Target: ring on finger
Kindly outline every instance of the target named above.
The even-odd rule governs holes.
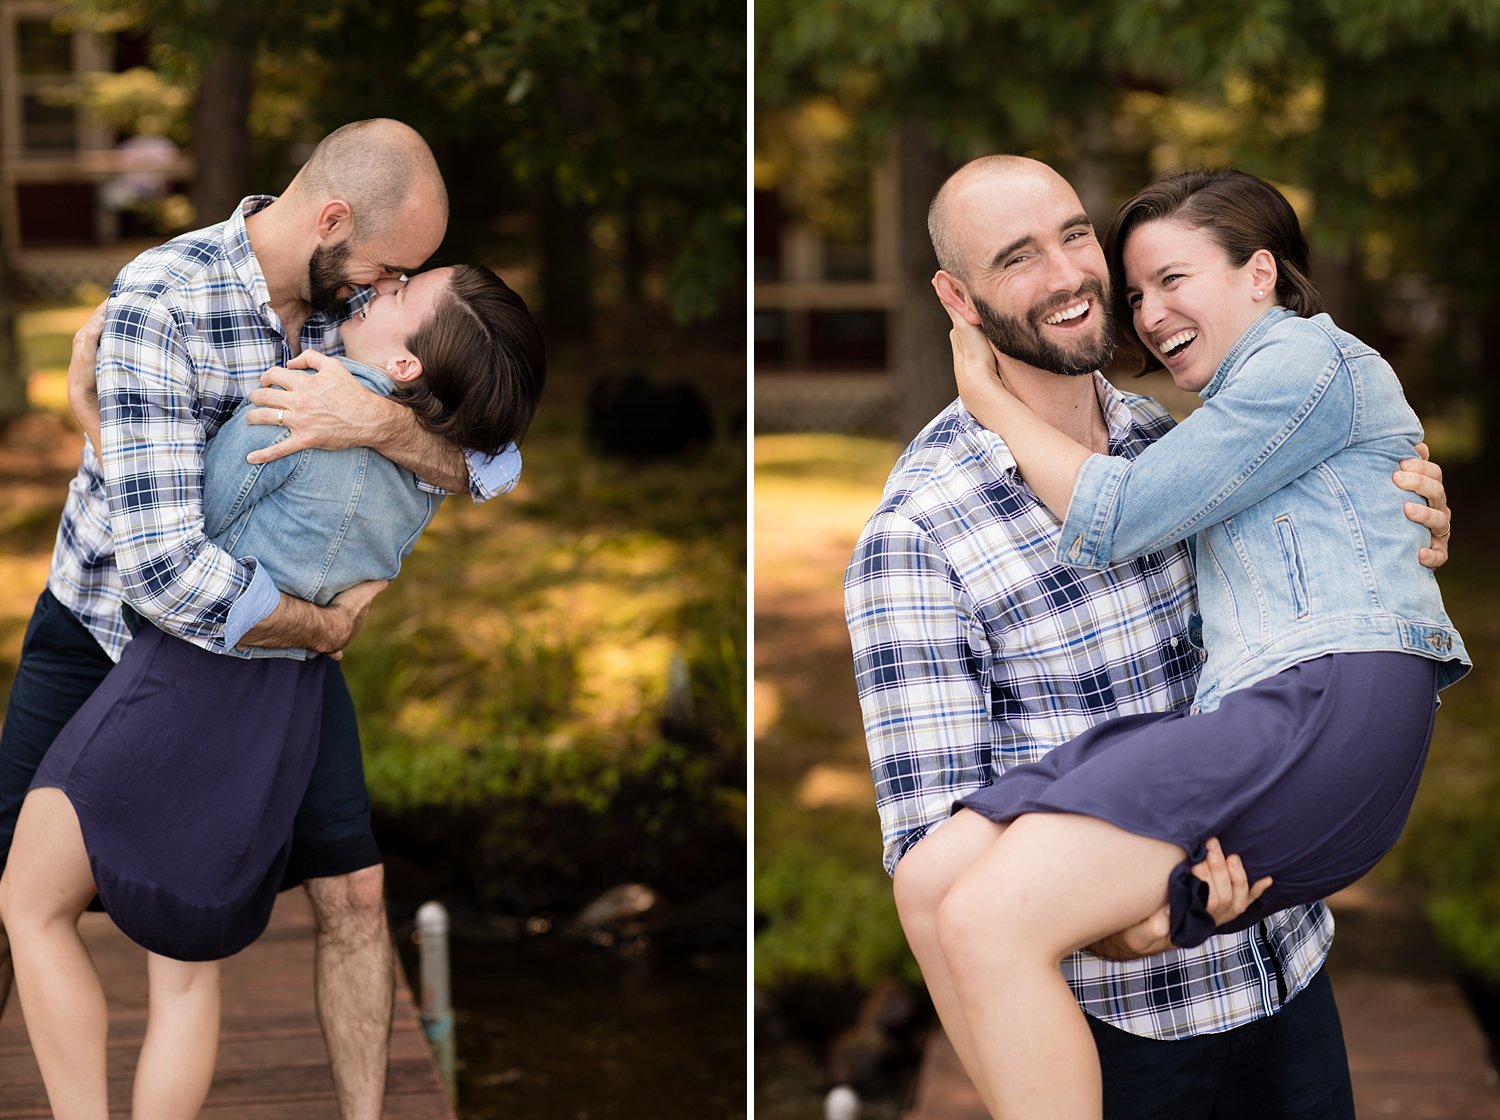
[[[279,426],[285,426],[285,415],[286,411],[283,407],[276,410],[276,419],[275,423]]]

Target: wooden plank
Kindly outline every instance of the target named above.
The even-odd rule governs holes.
[[[1332,898],[1339,931],[1329,966],[1348,1050],[1357,1116],[1403,1120],[1500,1120],[1500,1082],[1490,1061],[1488,1042],[1454,980],[1446,972],[1416,900],[1404,893],[1363,883]],[[987,1120],[987,1113],[942,1029],[935,1025],[925,1047],[914,1098],[904,1120]]]
[[[214,1120],[339,1120],[326,1052],[313,1001],[314,921],[304,892],[294,890],[280,896],[269,930],[257,943],[225,963],[222,978],[224,1012],[219,1061],[203,1115]],[[127,1117],[132,1073],[145,1025],[146,987],[145,951],[129,942],[102,913],[86,915],[80,926],[110,998],[110,1038],[107,1058],[111,1089],[112,1116]],[[385,1113],[387,1120],[456,1120],[417,1016],[411,990],[399,970]],[[0,1027],[0,1120],[26,1120],[50,1116],[38,1070],[28,1044],[18,1000],[13,1000]]]

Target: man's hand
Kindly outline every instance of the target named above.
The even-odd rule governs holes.
[[[246,423],[279,425],[288,429],[290,435],[270,447],[252,452],[246,460],[254,465],[264,463],[311,448],[335,450],[358,446],[377,447],[390,436],[386,426],[393,420],[393,411],[404,409],[360,384],[340,361],[309,349],[290,361],[287,367],[272,367],[261,377],[261,386],[249,394],[250,401],[258,407],[247,412]],[[298,371],[307,369],[316,370],[316,376]]]
[[[340,659],[344,648],[351,643],[361,628],[373,599],[389,584],[387,580],[371,580],[352,586],[333,598],[325,608],[282,593],[278,606],[271,614],[251,628],[241,640],[240,645],[261,648],[305,648]]]
[[[1403,460],[1398,471],[1393,474],[1393,480],[1398,487],[1424,498],[1426,503],[1410,501],[1404,505],[1407,518],[1429,529],[1431,536],[1430,545],[1419,550],[1419,561],[1423,566],[1436,570],[1448,561],[1452,519],[1442,479],[1441,467],[1430,460],[1430,452],[1426,443],[1418,443],[1415,449],[1419,458]]]
[[[101,302],[85,323],[74,335],[67,375],[67,394],[71,411],[94,447],[96,456],[100,455],[100,415],[97,391],[96,368],[98,347],[105,317],[105,303]]]
[[[1210,892],[1207,907],[1216,924],[1221,925],[1240,916],[1273,882],[1268,876],[1251,885],[1238,855],[1225,856],[1218,840],[1212,837],[1206,844],[1207,857],[1192,868],[1193,874],[1208,883]],[[1164,907],[1141,922],[1088,946],[1089,951],[1110,960],[1129,961],[1164,952],[1174,947],[1169,938],[1169,907]]]

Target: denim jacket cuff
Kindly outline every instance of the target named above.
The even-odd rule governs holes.
[[[1076,479],[1068,510],[1061,529],[1057,551],[1058,561],[1072,566],[1099,570],[1108,567],[1111,561],[1112,530],[1119,494],[1130,465],[1128,460],[1096,454],[1083,461]]]

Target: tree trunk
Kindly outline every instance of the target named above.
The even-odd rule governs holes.
[[[252,60],[248,33],[228,36],[204,64],[197,102],[194,108],[193,135],[196,169],[192,197],[197,225],[202,226],[225,220],[248,190],[249,139],[248,119],[252,89]]]
[[[898,404],[894,435],[906,442],[957,396],[951,365],[950,351],[946,338],[950,325],[930,285],[937,266],[927,231],[927,208],[951,169],[950,161],[932,144],[920,123],[908,122],[901,127],[898,141],[900,248],[899,259],[900,303],[895,315],[893,352]]]
[[[1491,305],[1479,321],[1481,348],[1480,376],[1477,381],[1480,413],[1480,439],[1476,466],[1487,468],[1500,456],[1500,379],[1495,375],[1500,369],[1500,302],[1491,301]],[[1482,470],[1479,477],[1487,477],[1488,471]]]
[[[20,350],[17,322],[19,283],[5,248],[4,230],[0,228],[0,431],[28,410],[27,381]]]
[[[591,281],[593,266],[593,249],[590,231],[590,209],[581,202],[563,200],[549,177],[542,186],[540,283],[542,298],[542,317],[548,329],[568,336],[575,341],[592,340],[593,312]]]

